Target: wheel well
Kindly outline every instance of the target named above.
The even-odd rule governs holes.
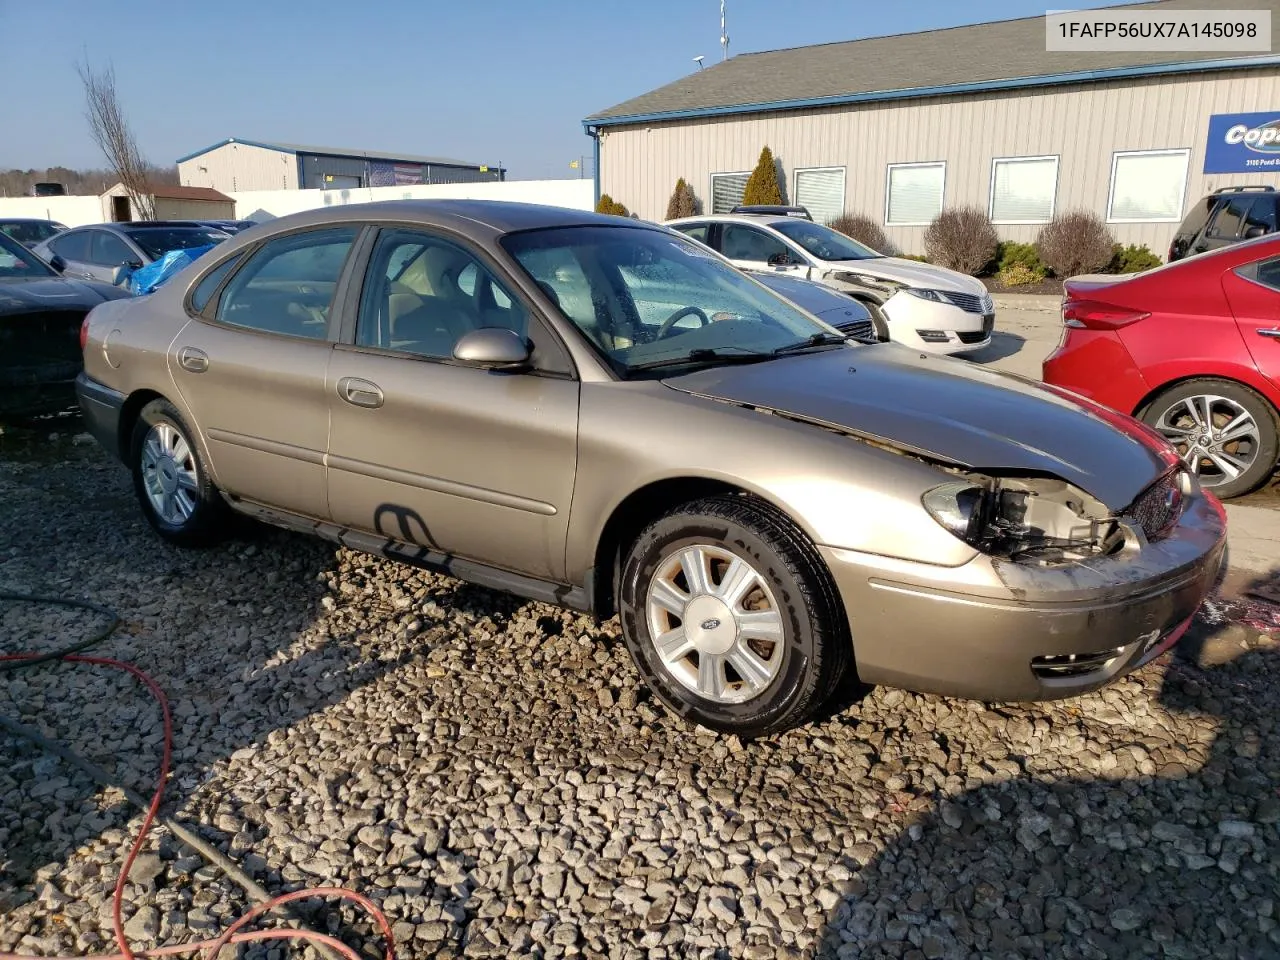
[[[1280,427],[1280,413],[1269,399],[1247,383],[1230,376],[1206,375],[1201,374],[1182,377],[1164,383],[1148,392],[1137,405],[1132,413],[1135,418],[1142,419],[1149,407],[1160,394],[1186,383],[1197,381],[1220,381],[1232,384],[1248,391],[1258,397],[1267,407]]]
[[[600,619],[607,619],[616,613],[616,594],[622,559],[628,549],[647,525],[657,517],[677,506],[715,495],[732,494],[748,496],[748,491],[720,481],[689,477],[658,481],[633,492],[616,507],[604,526],[596,548],[592,603]]]
[[[127,462],[130,454],[130,442],[134,428],[142,410],[146,405],[154,400],[163,398],[160,393],[150,390],[139,390],[130,395],[126,400],[121,410],[119,421],[117,442],[121,459]]]

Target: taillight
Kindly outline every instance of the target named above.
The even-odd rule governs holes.
[[[79,335],[79,344],[82,354],[85,349],[87,342],[88,336],[89,318],[87,313],[81,324]]]
[[[1064,326],[1104,330],[1116,329],[1149,317],[1150,313],[1088,300],[1071,300],[1064,303],[1062,309]]]

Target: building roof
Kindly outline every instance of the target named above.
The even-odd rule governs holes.
[[[206,187],[183,186],[167,184],[156,185],[149,194],[157,199],[209,201],[235,203],[233,198],[215,189]],[[121,196],[127,192],[122,182],[116,182],[103,196]]]
[[[1047,51],[1045,17],[1036,17],[738,55],[703,70],[697,70],[665,86],[592,115],[583,124],[595,126],[911,98],[1183,72],[1280,64],[1277,54],[1237,55],[1214,51],[1181,51],[1069,52]],[[1161,0],[1123,6],[1124,10],[1151,11],[1205,10],[1216,5],[1205,0]],[[1271,9],[1274,52],[1280,0],[1230,0],[1231,9]]]
[[[481,164],[467,161],[438,157],[373,151],[341,147],[318,146],[279,142],[270,142],[231,137],[179,158],[174,162],[182,163],[227,145],[238,143],[288,154],[307,154],[411,163],[433,164],[471,168],[478,168]]]

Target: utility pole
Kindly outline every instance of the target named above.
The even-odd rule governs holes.
[[[722,60],[727,60],[727,53],[729,38],[727,34],[726,23],[725,0],[720,0],[721,24],[721,35],[720,40],[722,47]]]

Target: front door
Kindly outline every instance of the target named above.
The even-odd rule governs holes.
[[[576,466],[578,383],[565,375],[540,372],[506,373],[465,367],[452,362],[452,347],[465,332],[483,326],[507,326],[535,340],[547,336],[530,323],[529,308],[509,292],[480,257],[452,240],[418,230],[385,229],[373,248],[357,315],[353,343],[337,346],[331,366],[328,397],[331,431],[328,461],[329,501],[334,522],[396,540],[543,579],[558,580],[564,577],[565,537]]]
[[[318,519],[329,518],[324,470],[329,431],[326,379],[332,348],[330,321],[334,298],[347,257],[360,228],[343,226],[290,234],[269,241],[238,266],[216,299],[207,304],[203,316],[188,323],[169,347],[169,367],[198,430],[208,439],[209,454],[219,487],[229,494]]]
[[[720,252],[736,266],[746,270],[776,272],[804,278],[809,276],[809,265],[805,257],[776,236],[755,226],[740,222],[722,222],[718,241]]]

